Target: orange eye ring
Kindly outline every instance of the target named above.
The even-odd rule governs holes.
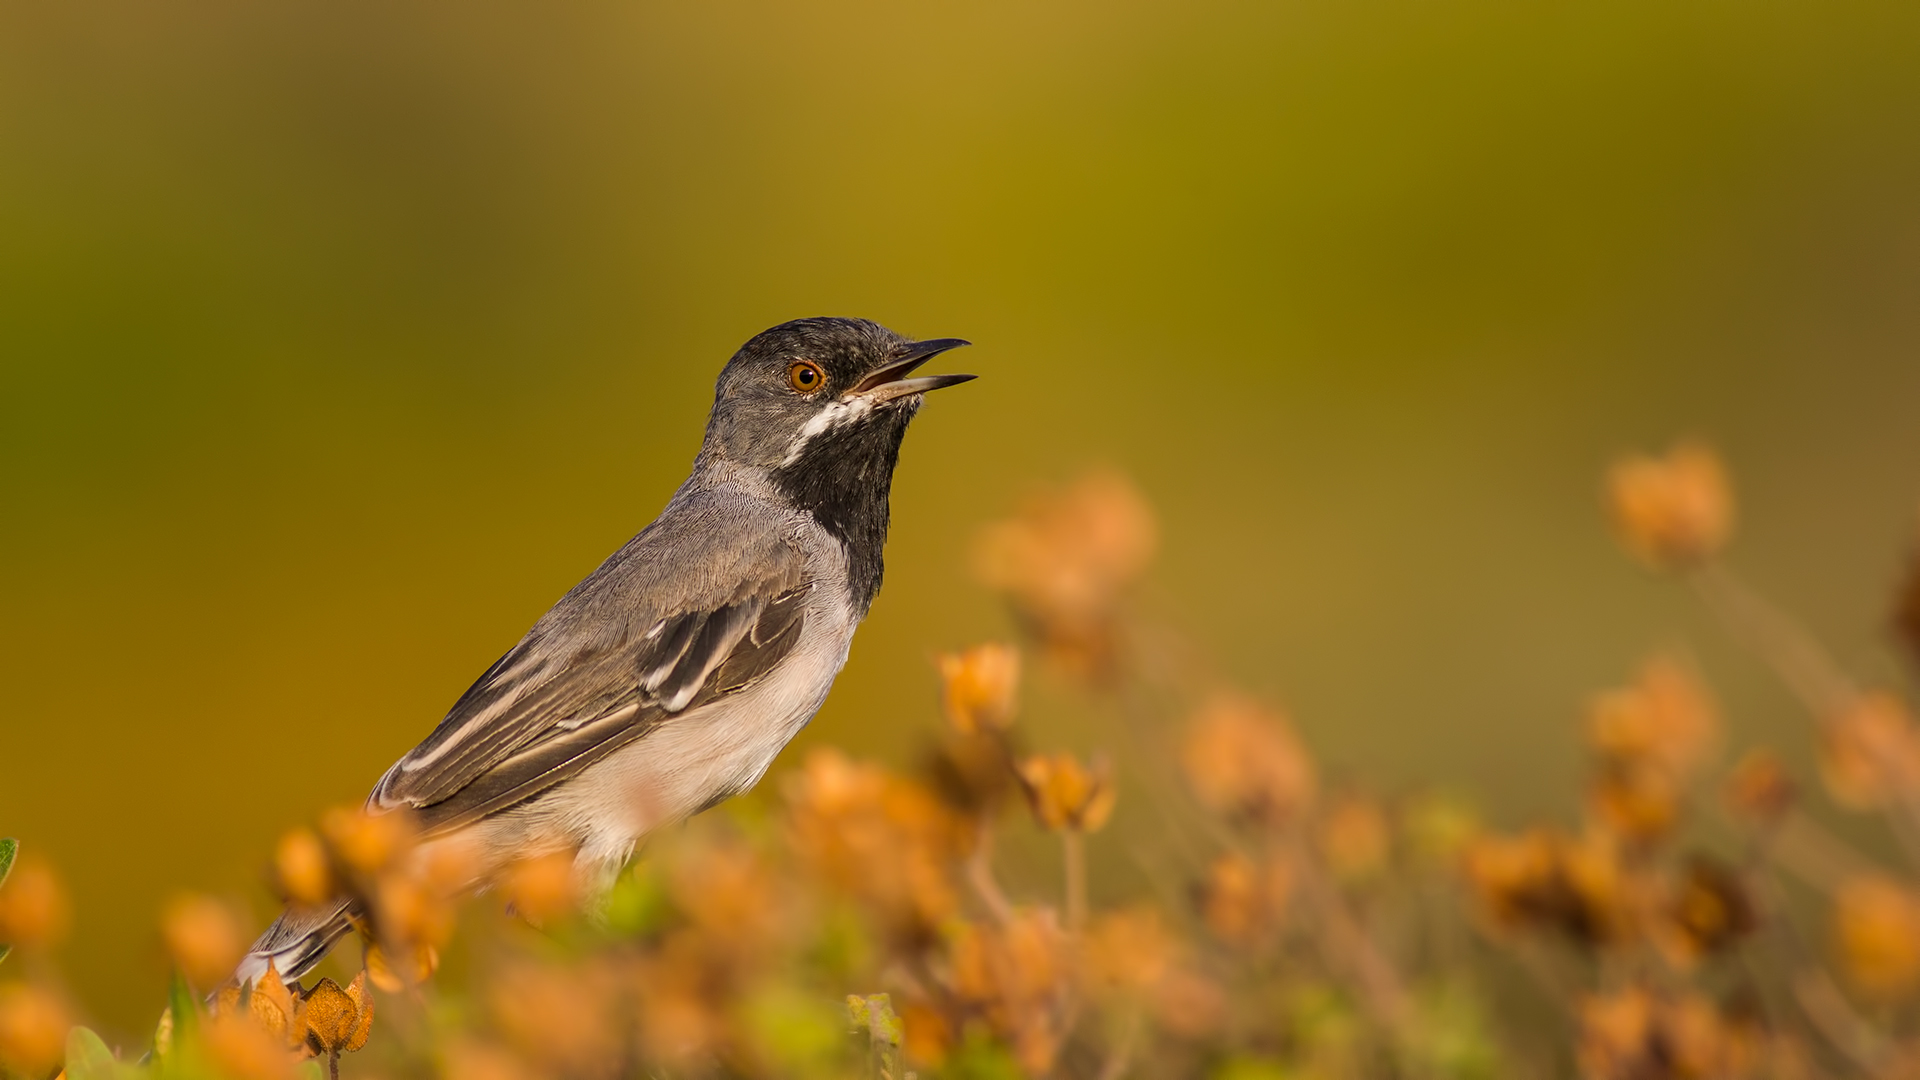
[[[788,382],[795,391],[802,394],[811,394],[822,388],[826,382],[826,375],[816,364],[806,361],[797,361],[788,368]]]

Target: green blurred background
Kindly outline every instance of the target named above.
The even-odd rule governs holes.
[[[1598,474],[1615,453],[1698,433],[1728,453],[1744,504],[1735,564],[1796,610],[1864,677],[1900,678],[1883,629],[1920,494],[1920,5],[1886,2],[1379,0],[684,4],[11,0],[0,3],[0,675],[0,829],[56,860],[74,891],[77,929],[63,956],[78,993],[120,1032],[149,1023],[165,976],[151,918],[166,894],[187,887],[254,897],[272,837],[327,804],[354,800],[543,609],[658,510],[692,458],[718,366],[752,332],[801,314],[862,314],[915,336],[968,336],[978,383],[934,400],[908,441],[885,591],[826,710],[802,739],[902,756],[933,719],[930,653],[1007,630],[965,569],[972,532],[1034,485],[1107,462],[1131,473],[1163,514],[1164,551],[1145,598],[1245,685],[1285,703],[1334,769],[1465,790],[1498,817],[1573,812],[1580,703],[1663,644],[1693,649],[1728,704],[1735,735],[1806,753],[1803,724],[1774,684],[1668,584],[1643,577],[1612,549],[1597,508]],[[1027,712],[1042,743],[1100,745],[1095,715],[1043,679]]]

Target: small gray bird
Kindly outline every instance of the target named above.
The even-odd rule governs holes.
[[[476,887],[516,861],[569,850],[587,887],[605,890],[643,837],[753,787],[779,752],[819,709],[881,584],[891,481],[905,431],[929,391],[969,381],[973,375],[911,376],[929,357],[969,343],[955,338],[913,342],[868,320],[813,318],[784,323],[750,339],[725,366],[693,471],[657,518],[567,594],[465,692],[429,736],[388,770],[367,800],[370,812],[411,811],[427,844],[456,838],[479,858]],[[271,963],[289,980],[316,966],[361,913],[346,899],[286,911],[251,948],[236,977],[251,980]]]

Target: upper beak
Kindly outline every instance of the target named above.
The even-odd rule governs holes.
[[[909,374],[934,356],[946,351],[971,344],[964,339],[950,338],[914,342],[890,359],[886,365],[873,372],[851,390],[849,396],[864,396],[877,404],[913,394],[918,394],[970,381],[977,376],[969,374],[952,374],[906,378]]]

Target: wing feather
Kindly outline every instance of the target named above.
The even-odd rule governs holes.
[[[647,558],[644,533],[561,602],[463,694],[434,731],[387,772],[368,799],[371,809],[413,808],[430,834],[444,832],[531,798],[668,722],[698,722],[682,715],[717,697],[739,691],[763,676],[794,648],[803,625],[809,585],[801,558],[790,546],[777,541],[749,562],[757,571],[734,587],[684,599],[667,611],[636,602],[619,560]]]

